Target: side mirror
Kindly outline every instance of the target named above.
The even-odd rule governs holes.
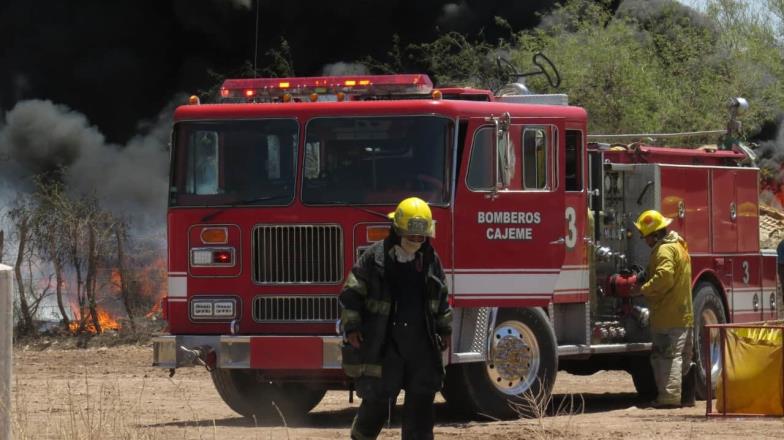
[[[495,126],[492,152],[495,162],[492,172],[493,192],[509,187],[513,173],[514,161],[514,152],[512,147],[510,135],[511,115],[507,112],[498,117],[492,116],[486,120],[493,122]]]

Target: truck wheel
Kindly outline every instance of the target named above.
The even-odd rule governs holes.
[[[698,376],[696,386],[697,397],[703,400],[707,398],[706,375],[704,353],[704,344],[701,332],[706,324],[719,324],[727,322],[724,306],[717,290],[713,284],[701,281],[695,288],[694,301],[694,361],[697,365]],[[711,334],[709,344],[710,344],[711,362],[710,371],[712,388],[714,391],[722,369],[718,331],[714,330]]]
[[[640,398],[647,401],[651,401],[655,399],[658,393],[652,368],[649,357],[645,356],[646,357],[635,357],[630,360],[629,372],[631,376],[636,390]]]
[[[444,385],[441,393],[447,403],[447,407],[452,414],[462,418],[472,418],[478,411],[472,398],[466,391],[467,372],[465,370],[471,364],[454,364],[446,367],[446,373],[444,381]]]
[[[248,418],[255,418],[257,423],[283,422],[280,412],[287,422],[301,418],[317,405],[325,394],[327,390],[313,388],[297,383],[270,383],[259,378],[254,370],[230,369],[215,369],[210,373],[215,387],[221,397],[230,408],[241,415]]]
[[[489,359],[483,363],[471,363],[458,366],[447,379],[451,381],[446,388],[445,397],[450,406],[455,399],[451,390],[463,390],[463,394],[469,399],[455,402],[458,408],[471,409],[476,414],[497,419],[542,416],[546,412],[558,365],[556,339],[546,314],[540,308],[500,310],[492,333]]]

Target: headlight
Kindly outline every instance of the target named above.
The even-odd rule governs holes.
[[[195,248],[191,249],[191,266],[198,267],[230,267],[235,265],[235,249],[230,247],[209,247],[207,248]]]
[[[197,298],[191,299],[190,305],[190,315],[192,320],[231,320],[236,318],[238,314],[237,298]]]

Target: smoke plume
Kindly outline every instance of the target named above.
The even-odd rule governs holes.
[[[131,0],[32,3],[26,0],[9,0],[0,4],[0,41],[7,42],[0,53],[0,117],[22,100],[41,99],[63,104],[83,114],[110,142],[123,145],[137,135],[137,121],[154,118],[176,93],[190,94],[213,87],[216,81],[210,72],[234,76],[257,57],[260,69],[272,60],[266,55],[285,39],[290,46],[297,76],[319,75],[325,65],[366,58],[385,59],[396,33],[402,45],[431,41],[441,32],[455,30],[476,35],[480,32],[489,41],[495,41],[501,31],[494,26],[494,16],[503,16],[517,30],[535,26],[539,20],[537,13],[549,11],[557,0],[510,1],[506,0],[398,0],[390,2],[339,0],[324,2],[293,0],[282,2],[243,0],[165,0],[150,2]]]
[[[15,191],[30,192],[33,188],[33,176],[63,171],[62,179],[66,190],[74,196],[95,195],[103,206],[142,225],[164,224],[168,167],[168,138],[171,108],[167,108],[145,133],[135,136],[124,146],[108,143],[97,127],[91,125],[83,114],[45,100],[29,100],[20,102],[6,114],[5,122],[0,128],[0,173],[3,179],[0,191],[7,200]]]

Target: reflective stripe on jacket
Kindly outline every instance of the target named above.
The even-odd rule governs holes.
[[[674,231],[670,231],[665,237],[660,240],[652,249],[647,271],[649,278],[641,288],[641,292],[647,299],[651,314],[651,330],[657,330],[676,328],[688,328],[693,326],[693,311],[691,287],[691,266],[686,241]]]

